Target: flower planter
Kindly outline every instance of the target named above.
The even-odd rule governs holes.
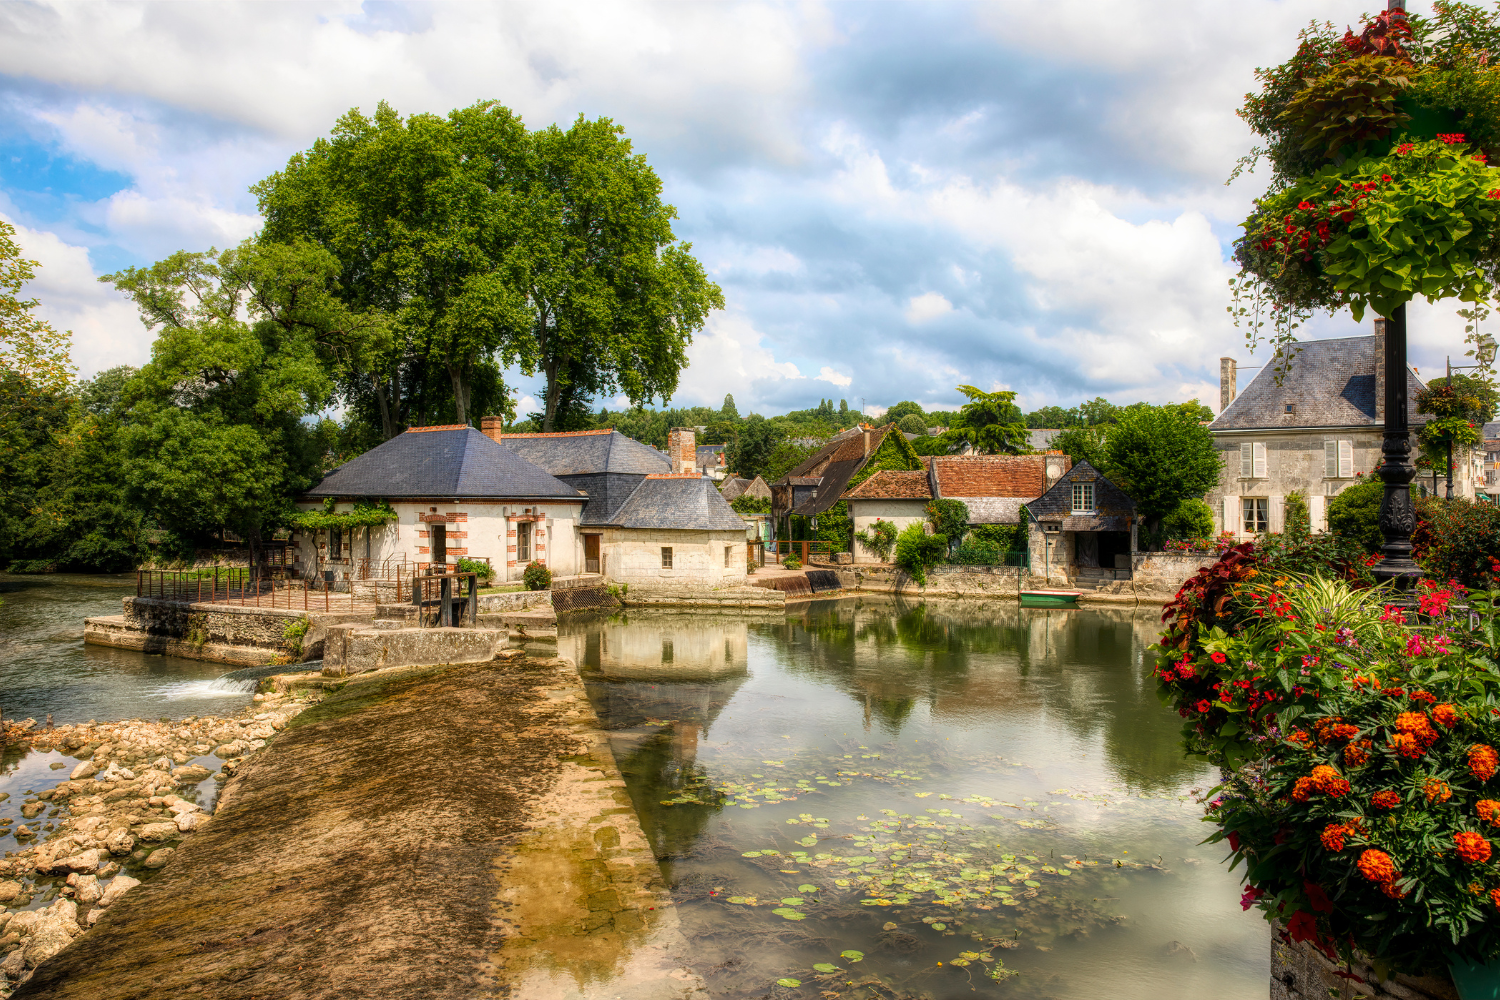
[[[1500,1000],[1500,959],[1481,965],[1456,962],[1450,964],[1450,971],[1460,1000]]]

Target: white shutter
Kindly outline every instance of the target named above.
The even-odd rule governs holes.
[[[1352,478],[1354,473],[1353,466],[1352,440],[1338,440],[1338,474],[1340,478]]]
[[[1239,497],[1235,496],[1224,496],[1223,501],[1223,511],[1222,530],[1239,535],[1241,531]]]
[[[1240,444],[1240,461],[1241,467],[1240,476],[1243,478],[1250,478],[1253,474],[1252,444],[1247,442]]]
[[[1281,533],[1284,529],[1284,512],[1285,506],[1283,497],[1279,495],[1273,495],[1268,498],[1268,530],[1272,533]]]
[[[1325,508],[1326,496],[1319,494],[1309,495],[1308,501],[1310,528],[1313,533],[1321,533],[1326,531],[1326,512]]]
[[[1339,441],[1329,439],[1324,441],[1325,478],[1337,478],[1339,474]]]
[[[1252,478],[1262,479],[1267,477],[1267,460],[1266,447],[1264,443],[1257,442],[1252,445],[1253,465]]]

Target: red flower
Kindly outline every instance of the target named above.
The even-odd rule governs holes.
[[[1410,143],[1398,145],[1395,151],[1397,155],[1406,155],[1414,148],[1414,144]]]
[[[1181,678],[1186,679],[1192,679],[1195,675],[1195,669],[1190,663],[1181,663],[1178,668],[1178,673]]]
[[[1307,777],[1297,778],[1291,795],[1294,800],[1298,802],[1306,802],[1314,788],[1314,784],[1313,779]]]
[[[1387,174],[1383,174],[1381,178],[1382,183],[1392,183],[1392,177]]]
[[[1219,652],[1215,652],[1210,655],[1212,661],[1217,664],[1224,664],[1227,660],[1226,654]]]
[[[1465,135],[1461,133],[1437,133],[1437,139],[1446,144],[1455,144],[1465,142]]]
[[[1254,886],[1248,886],[1242,895],[1241,901],[1242,909],[1248,911],[1255,902],[1265,895],[1265,890]],[[1496,906],[1500,906],[1499,902]]]
[[[1454,835],[1455,848],[1457,853],[1465,860],[1474,863],[1483,863],[1491,857],[1491,846],[1481,833],[1462,831]]]
[[[1299,203],[1298,208],[1300,210],[1311,210],[1315,207],[1311,202],[1304,200]]]
[[[1489,896],[1496,907],[1500,911],[1500,888],[1490,890]]]
[[[1235,852],[1239,851],[1240,844],[1237,832],[1231,831],[1227,837],[1231,847]]]
[[[1470,748],[1468,756],[1471,773],[1481,781],[1488,781],[1500,767],[1500,756],[1495,749],[1487,745],[1475,745]]]
[[[1314,909],[1319,912],[1331,914],[1334,910],[1334,906],[1324,890],[1314,882],[1304,880],[1304,888]]]
[[[1378,808],[1386,810],[1394,809],[1401,804],[1401,795],[1392,789],[1375,792],[1371,799],[1372,805]]]
[[[1287,923],[1287,929],[1293,941],[1298,942],[1313,940],[1317,940],[1319,936],[1317,931],[1316,920],[1311,913],[1299,910],[1292,915]]]
[[[1329,824],[1320,835],[1320,840],[1326,850],[1333,852],[1342,851],[1345,847],[1345,836],[1348,831],[1344,824]]]
[[[1353,767],[1363,766],[1369,759],[1369,741],[1360,741],[1352,744],[1345,748],[1343,755],[1346,765]]]
[[[1357,862],[1357,866],[1362,875],[1369,881],[1380,883],[1387,883],[1393,881],[1398,875],[1393,862],[1389,855],[1377,849],[1367,849],[1361,855]]]
[[[1211,703],[1204,699],[1200,699],[1194,706],[1195,710],[1200,714],[1207,713],[1211,707]]]

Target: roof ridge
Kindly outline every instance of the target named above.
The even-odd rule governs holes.
[[[474,429],[470,424],[451,424],[449,425],[435,425],[416,427],[408,427],[404,433],[412,433],[442,431],[465,429]]]
[[[538,438],[554,438],[572,436],[582,436],[618,433],[614,427],[566,432],[542,432],[508,433],[503,434],[503,438],[533,439]]]

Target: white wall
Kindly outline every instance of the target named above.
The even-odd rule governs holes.
[[[716,586],[744,585],[746,581],[746,537],[744,531],[695,531],[604,528],[601,541],[602,572],[610,581],[651,586],[703,585]],[[662,569],[662,547],[672,547],[672,569]],[[729,566],[724,565],[726,548],[729,555]]]
[[[921,523],[927,520],[925,508],[928,501],[920,500],[905,500],[871,499],[867,500],[849,500],[848,505],[854,532],[869,531],[876,520],[882,520],[893,523],[896,527],[898,535],[912,523]],[[881,562],[878,556],[855,539],[853,543],[854,563],[859,564],[872,564]]]

